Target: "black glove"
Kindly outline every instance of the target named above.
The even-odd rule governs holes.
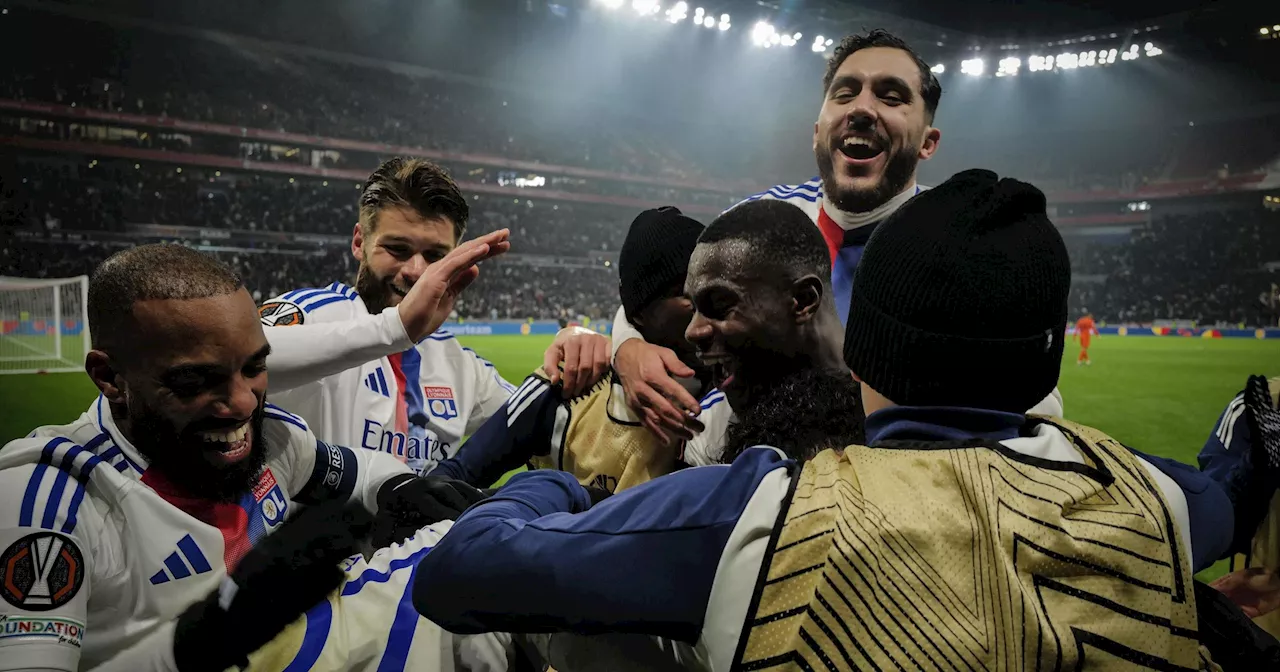
[[[361,539],[367,535],[372,524],[372,515],[361,505],[334,501],[306,508],[252,548],[217,589],[206,598],[188,608],[177,620],[174,637],[174,657],[179,672],[221,672],[232,666],[247,667],[249,654],[261,647],[341,585],[345,575],[338,565],[346,558],[356,553]]]
[[[472,505],[484,499],[485,495],[482,491],[462,481],[442,476],[417,477],[409,473],[391,478],[380,487],[377,498],[378,510],[372,540],[376,547],[383,547],[398,543],[411,536],[423,527],[444,520],[454,520]]]
[[[1197,626],[1200,643],[1208,649],[1215,663],[1221,666],[1224,671],[1280,669],[1280,643],[1273,637],[1254,623],[1225,595],[1208,585],[1197,580],[1193,582],[1197,614]]]
[[[1250,376],[1246,386],[1244,396],[1246,415],[1252,437],[1255,464],[1266,469],[1273,485],[1280,486],[1280,481],[1277,477],[1280,473],[1280,411],[1273,405],[1267,379],[1261,375]]]

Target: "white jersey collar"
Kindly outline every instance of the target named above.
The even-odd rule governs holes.
[[[840,210],[824,195],[822,201],[822,210],[839,226],[845,230],[850,230],[881,221],[890,215],[922,189],[913,180],[903,191],[873,210],[864,212],[845,212]]]
[[[148,462],[127,439],[117,425],[112,417],[110,403],[100,394],[89,410],[90,415],[100,431],[106,433],[114,445],[118,447],[125,456],[142,470],[146,470]]]

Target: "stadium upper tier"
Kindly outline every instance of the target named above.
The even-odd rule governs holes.
[[[699,146],[700,162],[685,155],[693,147],[647,121],[642,109],[625,118],[603,106],[558,104],[550,115],[547,101],[531,93],[427,76],[408,66],[305,52],[283,45],[211,34],[169,33],[157,28],[101,23],[17,8],[6,14],[5,25],[18,38],[0,42],[0,110],[7,122],[5,134],[22,134],[16,125],[48,121],[43,136],[150,147],[314,169],[368,169],[388,154],[419,154],[443,163],[462,179],[495,190],[524,180],[530,192],[601,195],[647,203],[674,203],[712,215],[742,197],[779,182],[802,182],[814,171],[803,133],[778,132],[773,135],[797,138],[795,148],[771,154],[768,161],[707,160],[707,147],[719,147],[724,158],[746,145],[776,146],[776,139],[711,133]],[[991,133],[945,125],[942,151],[922,167],[923,182],[936,182],[959,170],[979,165],[1038,181],[1057,203],[1105,199],[1109,193],[1142,188],[1187,193],[1177,181],[1216,178],[1221,170],[1238,177],[1252,173],[1280,153],[1280,116],[1264,111],[1252,116],[1170,128],[1166,120],[1140,127],[1086,133],[1037,123]],[[974,83],[946,82],[941,120],[989,117],[980,106],[1002,104],[964,91]],[[22,37],[51,34],[78,47],[64,59],[49,59]],[[1096,71],[1081,76],[1112,77],[1118,73]],[[812,118],[795,118],[794,126],[804,129]]]

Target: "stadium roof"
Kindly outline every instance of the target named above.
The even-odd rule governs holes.
[[[839,21],[842,14],[855,20],[861,10],[872,10],[932,25],[955,34],[979,38],[1002,38],[1015,37],[1052,38],[1081,31],[1122,26],[1195,10],[1214,4],[1211,0],[839,0],[838,0],[777,0],[765,4],[773,5],[808,4],[820,8],[828,18]]]

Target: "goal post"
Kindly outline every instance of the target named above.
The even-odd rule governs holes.
[[[19,374],[82,371],[90,341],[87,317],[88,277],[36,279],[0,276],[0,374]]]

